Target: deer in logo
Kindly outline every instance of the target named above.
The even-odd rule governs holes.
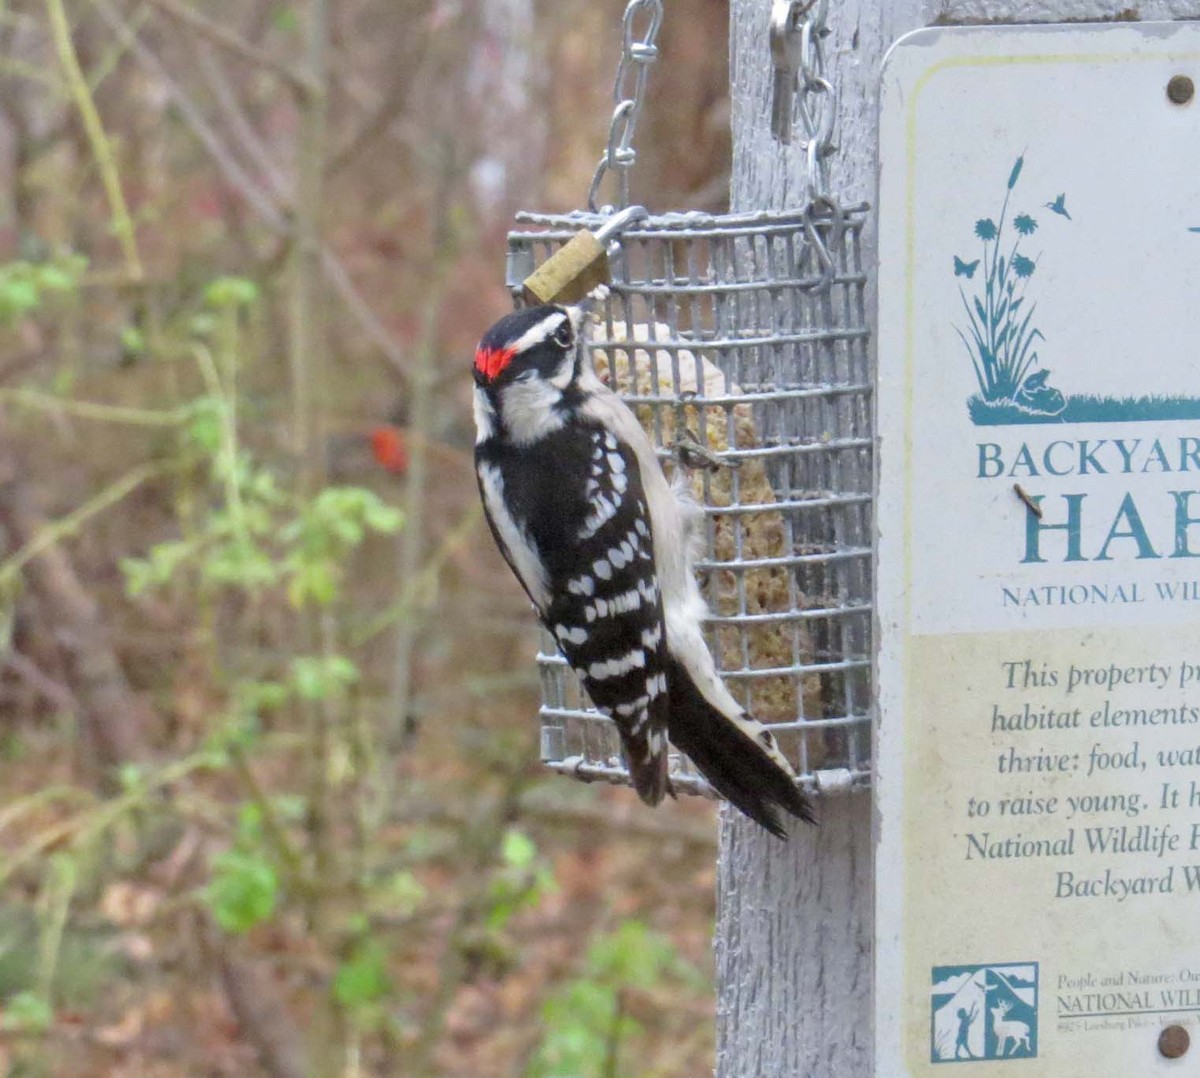
[[[999,1058],[1005,1057],[1007,1043],[1012,1040],[1012,1051],[1006,1054],[1013,1055],[1022,1045],[1027,1051],[1032,1052],[1029,1025],[1020,1021],[1008,1020],[1007,1016],[1011,1009],[1011,1002],[1003,1001],[991,1009],[993,1032],[997,1040]]]

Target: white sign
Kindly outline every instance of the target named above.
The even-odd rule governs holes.
[[[904,38],[891,52],[883,72],[879,356],[877,1010],[877,1076],[972,1074],[1103,1078],[1200,1073],[1200,107],[1187,88],[1200,89],[1200,25],[1183,23],[925,30]],[[1182,1059],[1164,1057],[1159,1033],[1178,1023],[1194,1041]]]

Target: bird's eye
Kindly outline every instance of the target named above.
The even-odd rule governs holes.
[[[553,339],[556,343],[565,348],[571,345],[573,338],[572,326],[569,320],[565,319],[555,331],[553,335]]]
[[[538,373],[536,369],[531,368],[524,371],[516,377],[515,381],[525,383],[533,381],[537,376]]]

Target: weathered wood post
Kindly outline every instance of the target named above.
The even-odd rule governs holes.
[[[872,1046],[870,981],[873,944],[871,806],[870,794],[861,792],[822,800],[819,829],[793,828],[786,846],[725,810],[721,823],[716,942],[718,988],[717,1071],[719,1078],[833,1078],[870,1075]],[[885,50],[900,34],[923,24],[918,0],[849,0],[830,9],[829,75],[840,95],[840,150],[833,163],[832,188],[844,204],[875,201],[878,73]],[[734,212],[781,208],[796,198],[805,165],[801,146],[782,147],[770,134],[772,71],[767,47],[770,4],[757,0],[734,0],[731,6],[731,64],[734,171],[730,198]],[[864,264],[873,263],[874,229],[869,223],[865,236]]]
[[[820,830],[795,827],[786,847],[731,811],[722,810],[716,937],[718,995],[716,1072],[719,1078],[857,1078],[873,1074],[871,985],[874,950],[890,943],[876,938],[873,917],[872,809],[869,795],[856,794],[822,800]],[[1192,19],[1200,17],[1199,0],[1151,0],[1131,7],[1125,0],[848,0],[831,6],[830,77],[840,92],[840,151],[832,166],[832,188],[844,205],[862,200],[876,205],[878,92],[882,57],[896,38],[919,26],[981,23]],[[768,0],[731,0],[731,62],[734,163],[731,198],[733,211],[778,208],[796,202],[804,170],[802,148],[777,144],[770,131],[772,76],[768,39]],[[873,267],[875,228],[868,224],[863,263]],[[899,1059],[894,1070],[879,1070],[879,1078],[905,1074]]]

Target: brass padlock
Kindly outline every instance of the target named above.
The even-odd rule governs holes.
[[[522,290],[525,302],[534,305],[552,303],[568,304],[577,303],[599,286],[611,283],[610,253],[619,246],[616,239],[624,229],[648,216],[648,211],[642,206],[633,206],[616,213],[595,232],[581,230],[523,281]]]
[[[609,283],[611,279],[607,248],[591,231],[581,230],[523,281],[523,296],[526,302],[532,305],[551,303],[571,304],[580,301],[597,286]]]

